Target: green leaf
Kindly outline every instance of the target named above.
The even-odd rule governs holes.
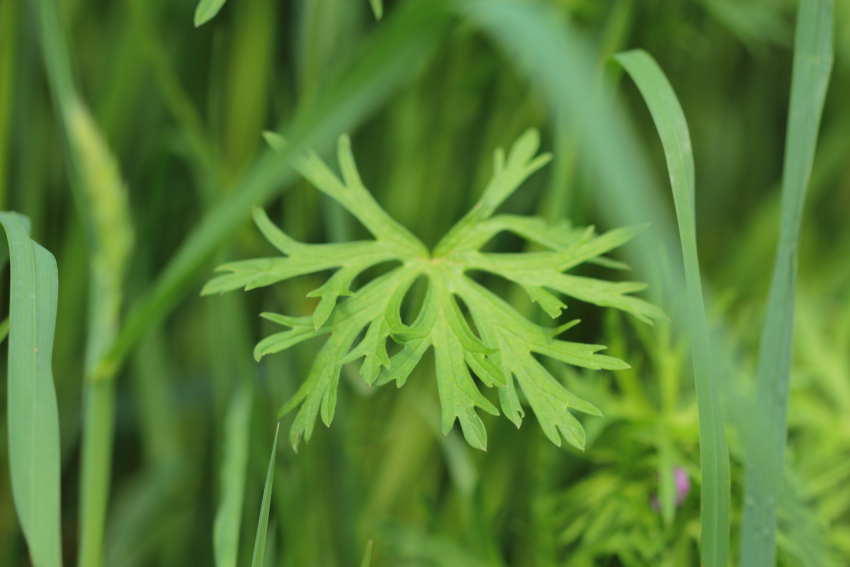
[[[550,225],[540,219],[505,215],[492,217],[498,206],[550,157],[537,154],[539,135],[531,129],[518,139],[507,155],[500,149],[495,152],[494,173],[479,202],[436,246],[432,255],[413,235],[384,212],[361,183],[346,135],[339,138],[338,151],[341,179],[312,151],[294,157],[293,166],[320,190],[355,215],[376,239],[372,241],[315,245],[297,242],[275,227],[261,210],[254,211],[259,230],[287,257],[236,261],[217,268],[228,273],[212,279],[203,290],[205,294],[242,288],[252,289],[316,271],[338,269],[325,284],[309,294],[322,298],[312,318],[266,314],[262,316],[291,328],[262,340],[255,349],[256,358],[285,349],[320,334],[329,334],[301,387],[280,411],[280,416],[300,407],[290,430],[290,442],[296,450],[302,437],[309,442],[319,413],[327,426],[333,420],[341,366],[362,358],[360,373],[367,385],[383,385],[393,380],[401,387],[430,347],[434,349],[444,435],[458,422],[469,445],[486,450],[488,434],[476,409],[498,416],[500,411],[479,391],[474,376],[486,386],[497,388],[503,412],[519,427],[524,414],[513,379],[520,385],[548,437],[560,446],[562,439],[583,449],[586,433],[570,411],[601,415],[597,408],[567,391],[534,356],[539,355],[583,368],[615,370],[629,368],[623,361],[598,353],[605,347],[564,341],[555,338],[577,322],[551,329],[534,324],[468,276],[467,271],[487,271],[518,283],[554,319],[567,307],[556,293],[628,312],[647,322],[666,317],[659,309],[629,294],[644,289],[644,284],[629,282],[614,283],[563,274],[565,270],[598,257],[632,239],[642,227],[623,228],[597,236],[593,228],[574,229],[565,221]],[[478,250],[501,231],[509,231],[548,247],[549,251],[523,254],[489,254]],[[409,325],[402,320],[401,308],[412,284],[420,277],[428,281],[424,301],[415,321]],[[401,265],[356,290],[350,290],[355,277],[371,266],[390,261]],[[287,143],[276,134],[265,135],[271,147],[285,152]],[[401,350],[391,357],[386,349],[389,337],[402,345]],[[476,329],[463,311],[466,306]]]
[[[275,436],[266,479],[263,494],[252,560],[252,567],[263,567],[269,516],[274,476],[274,469],[279,429],[279,423],[276,428]]]
[[[693,359],[699,414],[701,464],[702,470],[701,496],[702,510],[701,561],[707,567],[726,567],[729,541],[730,488],[729,456],[720,405],[717,382],[719,378],[714,362],[703,298],[696,240],[695,217],[695,187],[693,154],[686,120],[678,100],[666,77],[653,58],[645,52],[637,50],[619,54],[615,58],[635,81],[649,108],[663,144],[672,188],[684,260],[689,310],[689,329],[693,352]]]
[[[62,562],[60,523],[60,458],[58,410],[51,365],[58,295],[58,277],[55,259],[49,252],[30,239],[27,233],[28,220],[16,213],[0,212],[0,223],[4,227],[11,265],[8,372],[8,410],[9,456],[13,499],[22,531],[29,547],[32,564],[36,567],[60,567]]]
[[[432,2],[416,2],[399,6],[395,17],[377,30],[360,56],[331,82],[320,98],[300,108],[290,131],[291,147],[283,152],[294,153],[306,144],[323,148],[336,132],[352,128],[361,122],[413,75],[436,49],[451,19],[442,6]],[[269,152],[260,158],[230,195],[218,202],[190,233],[151,287],[131,309],[98,374],[107,377],[116,375],[134,344],[153,326],[162,320],[195,285],[197,275],[203,272],[209,259],[240,230],[253,207],[268,201],[291,186],[294,177],[287,154],[281,157]],[[56,36],[52,28],[41,36],[46,39]],[[60,65],[49,65],[49,69],[60,68]],[[57,42],[47,42],[49,48]],[[66,84],[58,79],[53,83]]]
[[[740,564],[758,567],[774,565],[776,553],[776,526],[779,495],[782,491],[787,437],[787,418],[793,339],[797,268],[797,254],[805,197],[811,172],[826,93],[830,78],[833,60],[834,0],[813,0],[800,3],[798,12],[782,185],[781,231],[759,352],[757,405],[755,410],[754,431],[747,443],[747,468],[745,486],[745,498],[749,505],[744,508]]]
[[[253,395],[252,389],[247,385],[243,385],[231,402],[227,414],[225,425],[224,454],[221,469],[221,498],[213,526],[213,543],[216,567],[236,567],[247,468],[250,431],[251,407]]]
[[[217,15],[225,3],[226,0],[200,0],[196,8],[194,16],[194,23],[195,27],[199,27],[210,20]]]

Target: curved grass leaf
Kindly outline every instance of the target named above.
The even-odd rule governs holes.
[[[635,81],[649,108],[663,145],[672,188],[684,259],[689,311],[689,323],[699,415],[700,439],[700,456],[702,473],[701,494],[702,515],[701,560],[704,567],[726,567],[728,554],[730,499],[730,476],[728,451],[719,398],[717,369],[713,366],[707,319],[704,305],[696,241],[694,164],[689,132],[684,114],[673,90],[663,72],[651,56],[641,49],[618,54],[615,58]]]
[[[753,434],[748,443],[747,467],[745,483],[745,503],[742,530],[741,565],[757,567],[773,567],[775,562],[777,509],[784,478],[788,399],[792,353],[797,267],[797,252],[806,191],[810,177],[823,107],[833,61],[833,0],[808,0],[800,3],[795,41],[791,91],[782,188],[781,231],[759,351],[757,399]]]
[[[25,219],[16,213],[0,212],[0,224],[4,226],[10,259],[11,275],[8,375],[9,456],[13,497],[19,521],[28,545],[33,567],[61,567],[59,419],[51,365],[58,295],[58,278],[56,262],[52,254],[30,239],[25,228]]]

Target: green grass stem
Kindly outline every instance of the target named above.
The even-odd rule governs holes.
[[[248,385],[244,384],[233,398],[227,413],[225,428],[224,451],[220,477],[221,492],[220,501],[213,528],[213,540],[216,567],[236,567],[246,478],[249,452],[251,408],[254,394]]]
[[[751,435],[748,446],[740,561],[742,566],[771,567],[775,564],[777,510],[784,481],[788,402],[791,368],[799,238],[801,229],[806,191],[811,173],[822,112],[833,61],[833,0],[804,0],[800,4],[798,13],[783,173],[780,235],[759,352],[758,371],[758,387]]]

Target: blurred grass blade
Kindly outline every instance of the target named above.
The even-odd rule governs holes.
[[[289,166],[289,158],[308,146],[320,150],[329,146],[341,132],[352,130],[394,91],[414,76],[436,48],[450,19],[436,2],[410,2],[396,12],[391,20],[379,28],[377,35],[352,66],[334,80],[329,81],[325,96],[296,117],[287,137],[291,143],[284,152],[267,151],[230,197],[218,203],[191,233],[154,284],[148,295],[135,305],[98,374],[102,376],[114,376],[129,351],[150,326],[160,321],[188,291],[199,272],[211,256],[234,235],[250,216],[253,207],[263,204],[290,184],[296,176]]]
[[[223,461],[221,469],[221,499],[216,516],[213,529],[213,541],[216,567],[235,567],[237,563],[238,546],[249,451],[251,408],[253,393],[247,382],[241,388],[230,404],[226,418]]]
[[[373,542],[372,540],[369,540],[367,544],[366,550],[360,567],[370,567],[371,559],[371,554]]]
[[[768,301],[767,313],[761,339],[758,368],[758,385],[753,433],[748,441],[745,486],[745,502],[742,530],[741,565],[756,567],[773,567],[775,561],[777,504],[782,490],[787,436],[787,413],[793,338],[798,244],[806,191],[810,177],[823,107],[833,61],[833,0],[807,0],[800,3],[797,22],[788,124],[783,171],[780,237]]]
[[[564,107],[583,141],[583,150],[599,179],[599,212],[614,224],[652,223],[652,235],[661,237],[668,250],[684,246],[687,275],[685,285],[679,272],[671,273],[672,280],[664,288],[672,291],[671,306],[677,319],[690,321],[699,389],[701,430],[704,434],[703,472],[715,497],[703,501],[703,506],[714,507],[705,511],[706,528],[703,551],[706,567],[725,566],[728,543],[728,526],[729,488],[729,463],[716,386],[705,370],[716,361],[707,356],[709,346],[696,252],[694,225],[692,165],[685,156],[670,155],[678,162],[672,165],[671,174],[675,169],[674,192],[681,230],[678,239],[654,186],[654,182],[638,140],[618,105],[598,93],[595,57],[588,42],[550,8],[541,4],[502,0],[460,0],[458,6],[497,40],[541,91],[553,113]],[[638,241],[638,266],[651,266],[657,256],[657,241]],[[668,149],[667,129],[671,118],[663,120],[662,140]],[[682,148],[669,147],[673,153],[690,149],[683,138]],[[657,101],[644,93],[652,109]],[[660,99],[667,103],[676,101],[673,96]],[[688,289],[687,298],[681,298],[681,289]],[[682,117],[671,124],[685,125]]]
[[[620,106],[612,104],[608,97],[599,96],[598,62],[589,42],[553,8],[537,2],[521,2],[513,0],[456,0],[457,9],[492,36],[540,92],[554,117],[563,110],[582,141],[582,154],[599,179],[599,215],[612,225],[653,223],[644,239],[636,241],[637,267],[650,265],[657,256],[657,243],[645,238],[661,236],[670,250],[680,246],[675,229],[656,190],[656,185],[638,137],[631,127]],[[682,309],[678,302],[672,302],[673,309]]]
[[[58,296],[58,276],[56,263],[52,254],[30,239],[21,216],[15,213],[0,212],[0,220],[5,230],[11,264],[10,325],[8,367],[8,408],[9,454],[13,497],[19,521],[28,545],[34,567],[61,567],[59,418],[51,365]]]
[[[119,330],[125,274],[134,244],[134,234],[128,194],[118,163],[93,117],[82,102],[76,98],[61,107],[69,144],[72,170],[76,172],[84,206],[83,215],[89,233],[89,302],[84,374],[84,425],[81,457],[79,566],[96,567],[102,564],[103,545],[110,488],[115,405],[114,394],[115,386],[97,381],[95,372]]]
[[[41,48],[53,99],[58,111],[68,157],[69,178],[88,235],[90,272],[87,340],[85,356],[83,435],[81,455],[78,564],[82,567],[99,567],[102,563],[102,549],[110,487],[115,405],[113,383],[97,383],[96,372],[118,333],[125,273],[134,240],[128,197],[121,175],[120,168],[96,122],[77,93],[67,35],[58,2],[54,0],[39,0]]]
[[[195,27],[199,27],[213,18],[221,9],[227,0],[200,0],[196,8],[194,16],[194,23]]]
[[[726,567],[728,555],[730,499],[730,471],[726,438],[720,406],[716,370],[712,365],[711,347],[702,290],[696,240],[694,163],[689,132],[685,117],[676,95],[663,72],[652,57],[641,49],[618,54],[615,58],[635,81],[649,108],[663,145],[673,193],[684,259],[689,311],[689,323],[699,415],[701,474],[701,512],[702,516],[701,559],[704,567]]]
[[[381,20],[383,15],[383,0],[370,0],[370,4],[373,12],[377,20]]]
[[[7,316],[0,324],[0,345],[5,340],[8,335],[9,329],[9,319]]]
[[[261,506],[260,514],[252,561],[252,567],[263,567],[267,530],[274,476],[274,468],[279,430],[279,422],[276,429],[273,447],[266,479]]]

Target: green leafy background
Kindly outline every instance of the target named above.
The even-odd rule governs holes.
[[[0,4],[0,210],[16,210],[32,219],[32,237],[58,259],[59,297],[53,364],[60,428],[62,550],[66,566],[81,556],[81,525],[104,565],[249,565],[258,540],[255,521],[269,505],[263,564],[289,566],[358,565],[371,538],[371,565],[654,566],[698,565],[701,473],[697,406],[682,292],[661,285],[683,262],[676,248],[659,244],[658,234],[676,225],[663,147],[638,89],[607,61],[616,52],[640,47],[656,58],[678,96],[688,122],[695,162],[696,234],[713,345],[728,364],[720,385],[731,460],[731,560],[737,563],[744,485],[746,427],[756,389],[759,346],[780,226],[780,200],[797,2],[782,0],[697,0],[497,2],[503,12],[481,10],[487,2],[304,0],[231,0],[225,4],[187,1],[131,0],[124,2],[3,0]],[[249,219],[256,205],[299,246],[336,246],[380,236],[286,163],[310,148],[343,180],[351,173],[333,152],[339,134],[348,133],[362,182],[385,211],[431,251],[480,199],[493,172],[493,152],[511,146],[530,126],[540,131],[540,147],[553,161],[529,178],[490,218],[506,224],[485,251],[542,253],[580,236],[574,227],[596,226],[599,235],[630,229],[629,212],[652,225],[605,261],[575,266],[569,274],[613,282],[649,282],[637,295],[671,316],[650,326],[631,314],[567,298],[563,320],[581,319],[562,338],[599,346],[631,367],[618,371],[582,369],[543,357],[533,359],[565,389],[605,415],[577,415],[584,429],[583,452],[565,443],[559,449],[525,398],[499,418],[479,411],[488,451],[473,451],[457,425],[445,435],[434,354],[425,354],[402,388],[365,386],[359,360],[341,366],[335,408],[316,410],[332,427],[318,426],[297,454],[282,446],[268,476],[278,410],[297,393],[328,338],[316,334],[317,307],[351,302],[326,266],[258,290],[199,297],[218,264],[282,256]],[[801,225],[785,479],[778,501],[777,561],[781,565],[846,565],[850,559],[850,233],[846,219],[850,204],[850,2],[835,0],[835,62]],[[3,378],[0,430],[0,564],[18,567],[31,561],[10,488],[6,383]],[[531,324],[548,326],[558,305],[547,298],[534,303],[522,286],[479,270],[471,276]],[[305,335],[298,346],[254,361],[254,346],[281,331],[280,322]],[[616,87],[620,110],[606,122],[582,122],[598,115],[590,102],[608,97],[605,85]],[[82,450],[83,426],[90,419],[102,434],[112,455]],[[113,468],[81,498],[81,470],[105,459]],[[529,244],[520,223],[536,215],[557,229]],[[673,468],[686,470],[692,490],[677,507]],[[593,80],[572,82],[546,69],[571,69],[576,60]],[[289,141],[287,148],[268,150],[263,131],[281,132]],[[497,388],[479,387],[482,402],[503,409]],[[381,382],[382,353],[376,348],[366,374]],[[367,267],[357,282],[371,281],[387,272]],[[604,188],[613,183],[634,190],[616,198]],[[283,438],[300,414],[280,417]],[[577,91],[558,100],[550,96],[566,83]],[[80,512],[101,499],[107,515]],[[483,343],[498,341],[476,321]],[[424,300],[427,286],[413,281],[411,289]],[[531,11],[542,5],[545,27]]]

